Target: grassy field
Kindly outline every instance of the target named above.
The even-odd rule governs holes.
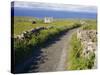
[[[83,27],[82,25],[82,29],[87,30],[97,30],[97,21],[95,20],[86,20],[86,23]]]
[[[59,19],[61,20],[55,19],[54,22],[50,23],[47,24],[43,22],[43,19],[41,19],[30,17],[14,17],[14,35],[18,35],[22,33],[24,31],[34,28],[42,26],[46,27],[47,26],[67,26],[71,25],[78,22],[76,21],[78,20],[73,20]],[[32,24],[32,21],[36,21],[36,24]]]

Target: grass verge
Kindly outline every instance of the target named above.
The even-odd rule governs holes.
[[[92,69],[93,65],[94,65],[95,55],[94,53],[90,53],[89,56],[89,58],[82,57],[81,53],[82,55],[82,48],[83,50],[80,40],[78,40],[76,34],[73,34],[70,42],[71,47],[70,48],[68,57],[68,61],[67,70],[81,70],[88,69]]]

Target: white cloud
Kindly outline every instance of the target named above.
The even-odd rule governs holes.
[[[49,10],[53,10],[60,11],[58,10],[63,11],[68,11],[81,12],[86,12],[97,13],[97,8],[94,6],[87,6],[75,5],[61,4],[57,4],[43,3],[38,3],[34,2],[36,3],[26,2],[20,2],[16,1],[15,3],[14,1],[14,7],[26,8],[31,9],[35,9],[33,8],[38,9],[42,9]]]

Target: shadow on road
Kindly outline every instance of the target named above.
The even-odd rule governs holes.
[[[19,64],[15,67],[15,73],[25,73],[38,72],[38,70],[39,64],[44,63],[46,63],[44,62],[48,60],[48,59],[46,54],[43,54],[42,48],[46,48],[60,40],[60,38],[66,34],[66,32],[67,32],[69,31],[66,31],[62,32],[58,35],[52,39],[49,39],[45,42],[43,42],[45,43],[40,46],[37,46],[31,49],[34,51],[32,55],[33,56],[28,57],[23,63]]]

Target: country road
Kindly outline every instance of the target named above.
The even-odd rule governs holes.
[[[64,34],[60,37],[59,37],[46,47],[42,48],[38,50],[37,49],[37,53],[22,65],[16,68],[16,72],[45,72],[58,71],[62,71],[66,70],[65,67],[67,67],[67,53],[69,52],[67,52],[69,48],[69,42],[73,33],[77,31],[75,30],[79,29],[77,28],[70,30]]]

